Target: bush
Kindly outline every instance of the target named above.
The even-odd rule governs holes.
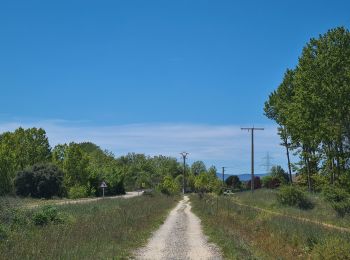
[[[288,173],[284,171],[284,170],[281,166],[277,165],[278,166],[273,166],[270,171],[270,175],[271,177],[279,179],[282,184],[285,184],[289,182],[289,178]]]
[[[256,176],[254,178],[254,189],[258,189],[262,187],[261,181],[260,177]],[[246,188],[249,189],[251,189],[251,180],[249,180],[246,184]]]
[[[177,181],[175,180],[170,176],[165,176],[163,181],[160,185],[160,191],[165,194],[170,195],[172,195],[179,192],[180,191],[180,187]]]
[[[44,206],[38,211],[33,214],[32,219],[34,224],[42,226],[47,224],[51,222],[55,223],[59,223],[63,222],[63,220],[60,216],[56,207],[50,206]]]
[[[345,259],[349,259],[350,245],[349,241],[342,240],[338,238],[331,238],[323,242],[319,243],[313,248],[311,256],[311,259],[319,259],[330,260]]]
[[[241,182],[238,176],[234,175],[232,175],[228,177],[225,181],[225,182],[228,187],[232,187],[234,189],[240,189],[241,187]]]
[[[5,229],[1,224],[0,222],[0,243],[3,239],[4,241],[7,237],[7,233]]]
[[[270,176],[264,176],[262,179],[262,183],[263,187],[271,189],[274,189],[280,186],[281,182],[279,178],[274,177]]]
[[[350,212],[350,199],[346,199],[348,200],[345,200],[337,202],[333,202],[332,205],[333,209],[337,212],[338,216],[343,217],[347,214],[349,214]]]
[[[313,207],[312,203],[307,196],[306,193],[299,188],[295,186],[282,186],[277,194],[277,199],[282,205],[293,206],[298,207],[302,209],[309,209]]]
[[[326,201],[331,202],[340,202],[345,200],[350,197],[350,194],[345,191],[344,189],[337,187],[328,187],[323,190],[323,195]]]
[[[15,179],[16,194],[22,196],[30,196],[40,198],[50,198],[53,196],[58,196],[60,192],[63,181],[63,174],[61,170],[56,166],[52,164],[46,163],[48,164],[39,164],[35,165],[30,168],[25,170],[18,173]]]
[[[88,188],[84,186],[81,186],[77,185],[75,186],[74,186],[69,189],[68,196],[70,199],[74,199],[83,198],[88,196]]]

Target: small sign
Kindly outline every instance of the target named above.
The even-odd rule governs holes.
[[[103,192],[103,197],[105,197],[105,188],[107,188],[107,184],[103,181],[100,186],[102,188]]]

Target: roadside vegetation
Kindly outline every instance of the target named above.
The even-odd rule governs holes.
[[[249,192],[237,193],[234,197],[205,195],[202,199],[197,195],[192,195],[191,198],[193,211],[201,218],[204,230],[211,240],[220,246],[226,259],[297,259],[348,259],[350,250],[350,232],[343,231],[293,217],[314,218],[314,215],[324,216],[332,223],[336,223],[339,219],[332,208],[328,205],[324,207],[323,201],[319,201],[310,212],[291,206],[286,206],[279,204],[275,191],[262,189],[253,194]],[[261,206],[272,205],[273,211],[260,210],[251,205]],[[342,224],[349,227],[350,219],[341,219]],[[247,205],[241,205],[236,202],[237,198]],[[273,214],[280,211],[286,214]],[[309,213],[299,214],[304,211]],[[316,196],[313,201],[317,201]]]
[[[142,196],[128,199],[112,200],[102,200],[85,204],[53,206],[48,205],[31,209],[26,209],[15,204],[17,200],[7,200],[3,198],[0,202],[0,259],[124,259],[129,257],[134,249],[145,243],[151,234],[163,221],[171,208],[173,208],[178,200],[178,197],[155,194],[149,196]]]

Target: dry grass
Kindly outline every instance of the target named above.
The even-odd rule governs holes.
[[[326,241],[337,239],[346,243],[350,243],[350,238],[349,233],[341,232],[338,230],[328,229],[314,223],[306,222],[280,215],[270,214],[269,212],[256,210],[257,209],[241,206],[233,203],[232,198],[207,196],[201,200],[197,195],[193,195],[191,199],[194,211],[202,220],[205,232],[210,238],[222,248],[224,255],[227,259],[308,259],[312,253],[313,248],[317,245]]]
[[[0,259],[123,259],[128,258],[132,250],[145,243],[151,232],[157,228],[162,222],[170,209],[176,204],[177,198],[158,195],[152,197],[144,196],[127,199],[113,200],[105,200],[78,205],[68,205],[56,206],[66,221],[62,224],[50,224],[42,227],[34,225],[30,220],[33,212],[40,209],[25,210],[7,205],[7,213],[1,215],[2,226],[6,229],[7,237],[0,242]]]

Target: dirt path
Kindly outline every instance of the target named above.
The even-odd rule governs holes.
[[[96,198],[92,198],[74,199],[75,200],[68,199],[60,200],[54,201],[56,200],[47,201],[47,203],[43,204],[37,203],[39,204],[31,204],[26,206],[26,208],[35,208],[39,206],[42,206],[47,204],[52,205],[58,205],[77,204],[82,204],[96,201],[106,199],[117,199],[126,198],[124,199],[135,197],[143,194],[141,193],[143,192],[128,192],[124,195],[121,195],[108,197],[102,198],[103,197]]]
[[[153,235],[146,246],[138,250],[135,254],[135,259],[150,259],[154,260],[161,259],[210,259],[222,259],[221,255],[217,247],[213,244],[209,244],[201,229],[200,219],[191,212],[191,208],[189,199],[186,195],[171,212],[162,226]]]

